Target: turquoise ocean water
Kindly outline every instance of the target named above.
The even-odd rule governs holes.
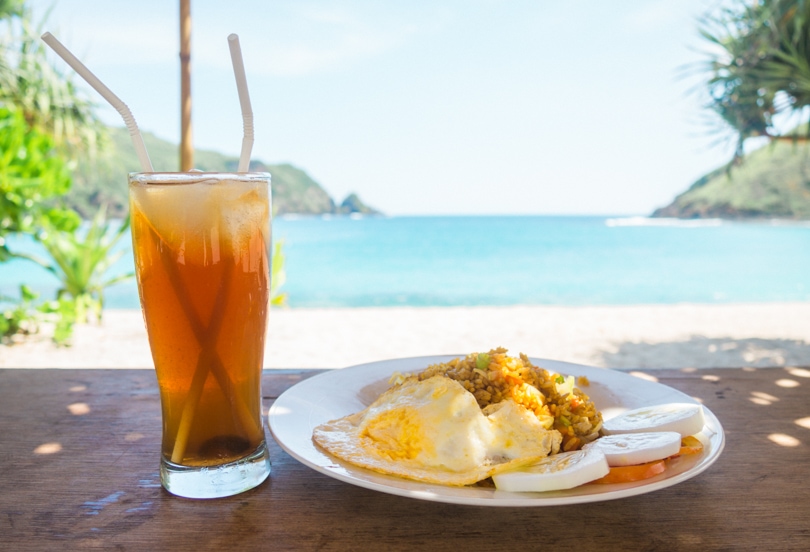
[[[810,225],[689,221],[581,216],[427,216],[382,218],[320,217],[279,218],[273,222],[274,239],[284,240],[287,280],[283,290],[288,293],[290,307],[532,305],[601,305],[794,301],[810,301]],[[25,282],[49,299],[58,286],[53,276],[32,263],[17,260],[0,266],[0,294],[16,296],[19,283]],[[108,288],[106,299],[108,308],[139,308],[135,281]],[[131,248],[125,240],[126,254],[113,269],[113,274],[132,270]],[[37,253],[35,243],[18,240],[10,242],[11,247]]]

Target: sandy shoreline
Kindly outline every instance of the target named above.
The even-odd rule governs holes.
[[[272,310],[265,362],[265,368],[336,368],[391,358],[443,354],[460,354],[502,346],[514,353],[524,352],[531,356],[613,368],[679,368],[810,366],[810,302],[720,305],[667,305],[568,307],[559,306],[290,309]],[[0,346],[0,368],[150,368],[152,363],[140,310],[107,310],[102,325],[85,325],[77,327],[72,348],[56,348],[44,334],[12,346]]]

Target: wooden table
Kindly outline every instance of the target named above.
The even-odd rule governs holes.
[[[154,550],[496,550],[810,550],[810,369],[740,369],[650,371],[645,374],[703,401],[725,425],[726,449],[710,470],[686,482],[654,493],[612,501],[562,507],[496,508],[443,504],[388,495],[349,485],[312,471],[283,452],[268,435],[273,469],[271,479],[252,491],[225,499],[198,501],[172,497],[160,487],[157,470],[160,435],[160,410],[155,378],[151,370],[0,370],[0,550],[116,549],[143,552]],[[264,372],[265,411],[283,390],[318,371],[288,370]]]

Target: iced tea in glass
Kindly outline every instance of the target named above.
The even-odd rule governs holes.
[[[233,495],[259,485],[271,472],[262,421],[260,387],[270,290],[270,175],[266,173],[188,173],[131,173],[129,179],[132,239],[140,298],[160,390],[163,430],[160,473],[163,486],[174,495],[196,498],[210,498]]]

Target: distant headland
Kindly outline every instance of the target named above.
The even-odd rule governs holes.
[[[81,159],[73,173],[74,179],[73,185],[66,199],[67,203],[86,218],[92,217],[100,205],[107,204],[109,216],[124,216],[128,210],[126,174],[138,168],[139,163],[126,128],[108,127],[109,140],[94,157]],[[339,204],[314,180],[304,171],[290,164],[267,164],[258,160],[252,160],[250,170],[268,172],[272,175],[272,198],[274,215],[293,214],[315,215],[324,214],[350,214],[357,213],[369,215],[381,214],[376,210],[366,205],[356,194],[350,194]],[[143,132],[143,138],[155,171],[176,171],[178,163],[178,146],[160,138],[149,132]],[[194,167],[203,171],[236,171],[239,158],[208,150],[195,150]]]
[[[782,139],[771,143],[745,156],[741,163],[728,167],[721,167],[700,178],[687,190],[676,197],[672,203],[653,212],[652,217],[746,219],[775,219],[810,220],[810,150],[802,142]]]

